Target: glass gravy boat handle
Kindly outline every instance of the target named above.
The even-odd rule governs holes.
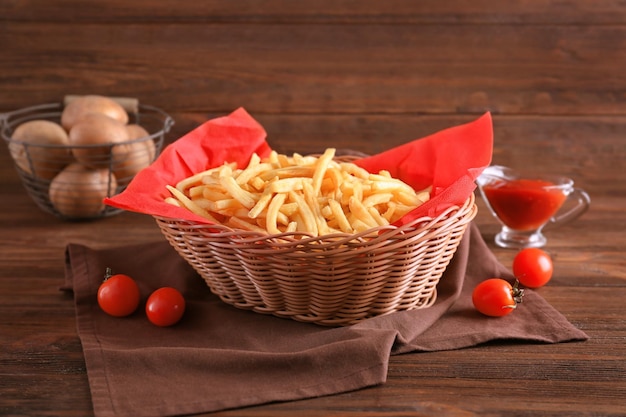
[[[566,205],[571,206],[565,210],[561,210],[554,215],[544,227],[544,228],[554,228],[568,223],[578,218],[588,210],[590,205],[590,198],[587,192],[579,188],[575,188],[567,195]]]

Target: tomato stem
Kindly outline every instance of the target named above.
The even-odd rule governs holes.
[[[113,276],[113,273],[111,268],[109,267],[108,266],[105,270],[104,280],[102,281],[106,281]]]
[[[519,283],[520,284],[518,279],[516,279],[513,286],[511,292],[515,303],[516,304],[503,306],[502,308],[511,309],[515,309],[517,308],[517,304],[522,303],[524,294],[524,289],[520,288],[519,287]]]
[[[516,277],[514,284],[512,288],[512,292],[513,298],[516,303],[522,303],[524,294],[524,289],[518,287],[520,283],[519,281]]]

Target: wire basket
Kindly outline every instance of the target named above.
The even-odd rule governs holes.
[[[32,106],[1,115],[0,124],[2,137],[7,143],[18,173],[25,188],[32,199],[42,210],[65,220],[89,220],[114,215],[123,210],[103,204],[102,200],[123,191],[138,171],[152,162],[160,154],[166,134],[173,124],[172,118],[162,110],[152,106],[142,105],[131,99],[124,103],[135,103],[126,108],[129,118],[129,124],[141,126],[145,131],[142,136],[123,142],[107,144],[73,146],[45,144],[35,144],[13,139],[15,129],[23,123],[38,120],[50,121],[60,126],[64,103],[54,103]],[[85,151],[88,155],[91,149],[99,149],[88,162],[99,170],[87,170],[80,167],[74,156],[75,151]],[[57,177],[61,170],[73,165],[70,170],[82,172],[81,180],[76,180],[78,174],[61,178]],[[52,181],[55,190],[62,189],[57,193],[51,191]],[[123,156],[116,150],[125,148]]]
[[[154,217],[166,239],[206,282],[210,289],[225,302],[238,308],[326,326],[347,326],[371,317],[402,311],[429,307],[435,302],[437,285],[456,250],[468,225],[478,212],[472,193],[462,207],[451,207],[436,218],[421,218],[401,227],[383,226],[357,234],[338,234],[309,238],[294,234],[267,235],[258,233],[231,229],[225,226],[203,224],[160,217]]]

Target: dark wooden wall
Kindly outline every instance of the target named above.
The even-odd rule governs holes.
[[[572,154],[560,155],[562,163],[576,170],[601,170],[604,166],[623,163],[626,149],[626,109],[626,4],[621,0],[474,0],[411,0],[228,1],[206,0],[1,0],[0,5],[0,113],[32,105],[60,101],[64,95],[92,93],[134,97],[169,112],[177,122],[169,138],[174,140],[210,117],[225,114],[243,105],[266,128],[270,145],[281,151],[313,152],[309,139],[323,137],[328,145],[374,152],[474,118],[486,111],[493,113],[495,134],[494,162],[512,165],[530,153],[540,170],[551,171],[551,149],[566,142]],[[584,185],[605,192],[624,192],[598,179],[591,176]],[[515,152],[500,151],[498,144],[506,141],[518,145]],[[602,157],[588,158],[590,148],[603,149]]]

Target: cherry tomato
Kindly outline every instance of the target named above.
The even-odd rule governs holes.
[[[170,326],[178,322],[182,317],[184,313],[186,304],[184,298],[180,292],[174,288],[170,287],[162,287],[153,292],[149,297],[146,304],[146,313],[150,322],[157,326],[163,327]]]
[[[538,288],[546,284],[551,279],[553,272],[553,263],[550,256],[542,250],[537,248],[524,248],[515,257],[513,263],[513,273],[522,285],[531,288]]]
[[[517,281],[513,287],[507,280],[499,278],[490,278],[478,284],[474,289],[472,295],[472,300],[476,309],[483,314],[493,317],[501,317],[510,314],[522,300],[523,293],[522,289],[517,288]]]
[[[98,290],[97,297],[98,303],[102,310],[111,316],[120,317],[124,317],[133,313],[138,307],[140,300],[140,294],[138,286],[134,280],[127,275],[121,274],[112,275],[111,269],[107,268],[104,280]]]

